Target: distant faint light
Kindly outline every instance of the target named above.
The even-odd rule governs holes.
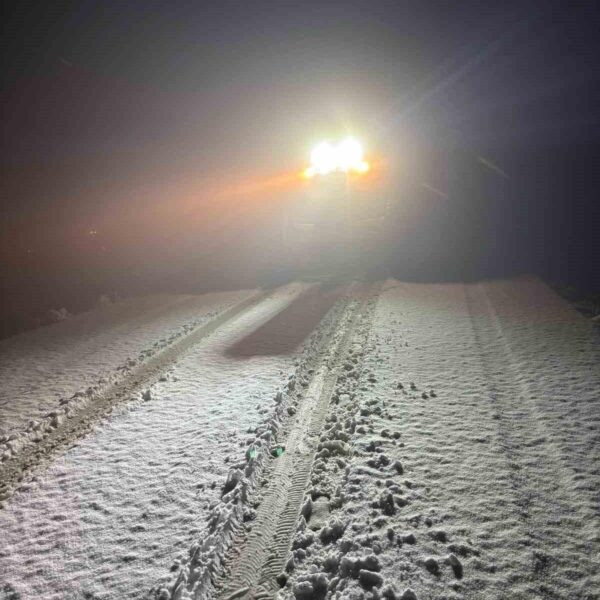
[[[325,175],[334,172],[353,173],[364,173],[368,171],[370,167],[368,163],[364,160],[364,152],[360,143],[356,140],[352,138],[347,138],[335,145],[327,141],[322,142],[313,149],[310,158],[310,165],[304,172],[305,177],[310,178],[318,174]]]
[[[93,229],[92,229],[90,230],[89,230],[88,234],[93,237],[97,235],[97,230]]]

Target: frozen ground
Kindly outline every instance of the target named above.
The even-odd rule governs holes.
[[[600,600],[600,342],[597,329],[537,279],[521,279],[466,285],[424,285],[390,281],[371,288],[370,301],[340,300],[340,292],[297,285],[282,288],[226,323],[171,366],[146,400],[124,405],[33,481],[27,481],[0,511],[0,599],[144,598],[152,587],[157,598],[268,598],[451,600]],[[232,546],[222,569],[222,553]],[[202,583],[208,576],[217,586]]]

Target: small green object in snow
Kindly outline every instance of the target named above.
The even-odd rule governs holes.
[[[256,449],[255,448],[251,448],[248,452],[248,458],[250,459],[255,459],[258,453]]]
[[[285,449],[285,447],[283,446],[276,446],[272,451],[272,455],[277,458],[278,457],[280,457],[283,453]]]

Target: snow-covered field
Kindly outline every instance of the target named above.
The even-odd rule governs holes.
[[[225,597],[228,575],[247,562],[256,572],[235,592],[239,598],[252,598],[254,581],[281,598],[339,598],[599,600],[600,591],[600,341],[597,329],[537,279],[523,279],[464,285],[407,284],[391,280],[374,287],[372,303],[347,302],[339,290],[296,284],[276,290],[228,321],[173,362],[145,398],[124,403],[45,470],[27,478],[0,510],[0,599],[80,599],[145,598],[152,587],[159,598]],[[185,333],[252,294],[242,292],[194,298],[151,299],[113,307],[2,342],[3,392],[19,404],[0,403],[4,429],[13,430],[51,408],[60,398],[96,384],[129,360],[143,360],[143,350]],[[266,522],[276,541],[262,564],[246,554],[267,531]],[[306,463],[311,447],[307,488],[295,507],[294,469]],[[238,502],[245,518],[232,531],[214,525]],[[194,585],[194,577],[205,577],[209,565],[218,571],[217,588]],[[219,531],[234,544],[222,567],[220,551]],[[286,476],[289,469],[290,495],[281,496],[277,474]],[[281,503],[281,516],[263,516]],[[273,567],[283,565],[275,584]]]

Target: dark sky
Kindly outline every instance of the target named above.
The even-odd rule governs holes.
[[[2,158],[0,251],[5,281],[83,276],[97,283],[122,268],[139,273],[151,263],[164,265],[155,275],[167,278],[170,265],[194,250],[189,240],[211,237],[223,243],[230,258],[258,247],[274,210],[272,189],[246,197],[230,192],[255,181],[269,181],[302,167],[313,142],[350,131],[387,164],[390,196],[420,206],[408,229],[401,209],[397,212],[397,243],[389,248],[387,263],[414,276],[421,267],[433,277],[446,271],[449,256],[496,268],[505,265],[554,277],[575,276],[591,285],[598,280],[600,166],[600,5],[593,2],[249,2],[109,1],[97,2],[5,2],[2,86]],[[242,222],[234,223],[241,204],[248,207]]]

